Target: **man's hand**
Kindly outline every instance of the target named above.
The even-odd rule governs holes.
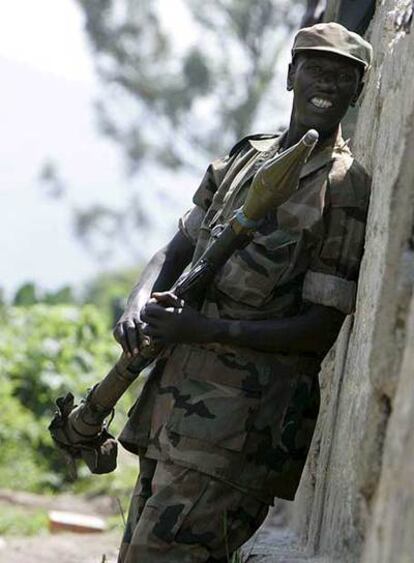
[[[126,311],[121,317],[115,326],[113,333],[115,339],[121,346],[125,354],[130,357],[139,353],[140,344],[142,340],[142,330],[143,324],[140,318],[139,312],[134,312]]]
[[[204,342],[208,340],[208,332],[209,320],[193,308],[187,305],[173,293],[166,292],[164,293],[153,293],[152,297],[141,311],[141,319],[145,324],[142,328],[142,333],[151,338],[156,344],[186,343],[195,342]]]

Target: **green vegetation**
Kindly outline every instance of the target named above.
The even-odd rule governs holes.
[[[82,301],[87,304],[94,304],[102,311],[106,313],[109,322],[112,326],[121,314],[127,297],[136,283],[139,276],[139,267],[114,272],[102,273],[87,284],[83,293]]]
[[[72,288],[68,286],[64,286],[54,291],[44,291],[33,282],[26,282],[17,288],[9,304],[19,307],[29,307],[36,304],[55,305],[71,305],[92,304],[97,306],[101,312],[105,313],[107,322],[112,325],[120,315],[127,297],[139,276],[139,267],[101,273],[89,281],[76,297]],[[7,306],[4,298],[2,289],[0,287],[0,309]]]
[[[75,302],[72,290],[69,286],[65,286],[54,292],[43,292],[32,282],[27,282],[17,289],[13,301],[13,305],[20,306],[30,306],[41,302],[52,305],[61,304],[71,304]]]
[[[118,466],[115,472],[104,475],[92,475],[84,464],[79,464],[78,470],[79,478],[71,487],[72,492],[78,494],[85,494],[89,496],[108,495],[116,499],[119,506],[117,517],[122,520],[121,512],[126,513],[128,509],[130,496],[138,475],[138,459],[133,458],[130,463],[122,457],[119,461]]]
[[[73,392],[78,400],[89,388],[104,376],[118,356],[120,350],[112,338],[108,312],[103,305],[104,299],[102,290],[100,299],[102,307],[94,305],[51,305],[43,303],[23,306],[3,306],[0,310],[0,442],[0,487],[40,492],[60,491],[70,485],[69,474],[63,458],[53,445],[47,429],[53,413],[55,399],[69,391]],[[124,507],[125,490],[130,489],[136,477],[136,467],[125,467],[119,472],[103,477],[89,475],[86,468],[80,467],[80,480],[71,488],[80,492],[107,493],[122,497]],[[114,433],[120,430],[128,410],[135,398],[137,391],[136,386],[120,404],[111,428]]]
[[[40,509],[32,510],[28,513],[27,508],[19,507],[14,507],[8,506],[6,510],[0,510],[0,536],[6,535],[25,536],[30,536],[38,534],[42,532],[47,532],[48,528],[48,522],[47,511]]]

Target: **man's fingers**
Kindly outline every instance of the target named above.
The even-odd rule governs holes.
[[[122,324],[117,324],[113,332],[114,337],[116,341],[120,344],[124,353],[128,353],[128,349],[125,337],[124,329]]]
[[[135,319],[134,322],[136,333],[136,337],[138,345],[138,346],[133,349],[133,354],[138,354],[139,352],[139,347],[142,343],[142,336],[141,332],[142,328],[142,324],[141,320]]]
[[[144,309],[141,313],[141,318],[144,322],[149,323],[153,322],[155,320],[160,320],[166,317],[166,311],[171,311],[172,309],[171,307],[167,308],[163,306],[156,304],[147,304]]]
[[[131,354],[136,353],[135,350],[138,350],[139,344],[139,340],[137,330],[135,324],[131,321],[126,325],[125,329],[125,338],[127,346],[128,352]]]
[[[167,303],[171,302],[172,303],[177,299],[175,295],[171,292],[155,292],[150,296],[155,300],[160,303]]]
[[[152,296],[156,301],[166,307],[170,306],[171,307],[182,307],[184,303],[185,302],[174,294],[170,292],[162,293],[158,293],[156,292],[152,294]]]
[[[147,315],[150,311],[154,309],[158,309],[162,308],[157,302],[155,299],[150,299],[142,308],[140,312],[140,319],[143,319],[145,315]]]
[[[144,335],[149,337],[153,339],[153,338],[157,338],[161,336],[161,332],[159,328],[158,327],[154,325],[149,325],[147,324],[143,327],[142,331]]]
[[[120,344],[121,344],[123,336],[123,334],[122,325],[117,324],[114,328],[113,331],[113,335],[116,341]]]

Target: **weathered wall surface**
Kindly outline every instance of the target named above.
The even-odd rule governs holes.
[[[354,153],[373,175],[373,186],[365,252],[360,279],[356,316],[347,319],[335,349],[326,360],[322,375],[323,405],[312,450],[296,501],[291,507],[291,521],[310,552],[327,557],[329,561],[380,563],[414,561],[414,249],[413,229],[414,191],[414,28],[411,24],[413,0],[382,0],[377,3],[377,11],[368,34],[375,50],[375,61],[363,99],[354,140]]]

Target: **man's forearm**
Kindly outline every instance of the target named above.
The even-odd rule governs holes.
[[[158,279],[163,266],[165,262],[165,248],[156,253],[144,269],[137,284],[136,284],[128,298],[126,306],[126,311],[139,311],[148,299],[152,291],[154,285]]]
[[[252,321],[217,319],[207,319],[204,328],[200,334],[200,341],[205,343],[210,342],[237,345],[267,352],[294,353],[318,353],[323,354],[327,352],[334,342],[339,332],[344,318],[344,314],[334,309],[322,306],[314,305],[303,315],[282,319],[275,319]]]
[[[142,273],[138,282],[127,299],[126,312],[139,311],[148,300],[152,292],[166,291],[171,288],[191,260],[192,254],[194,249],[181,233],[177,234],[168,245],[156,253],[147,265]]]
[[[114,327],[114,337],[128,356],[138,354],[142,336],[141,332],[142,326],[141,311],[153,291],[160,291],[169,289],[175,282],[192,258],[194,247],[191,242],[179,231],[167,246],[155,254],[155,255],[143,271],[139,281],[132,291],[128,299],[125,311]]]

